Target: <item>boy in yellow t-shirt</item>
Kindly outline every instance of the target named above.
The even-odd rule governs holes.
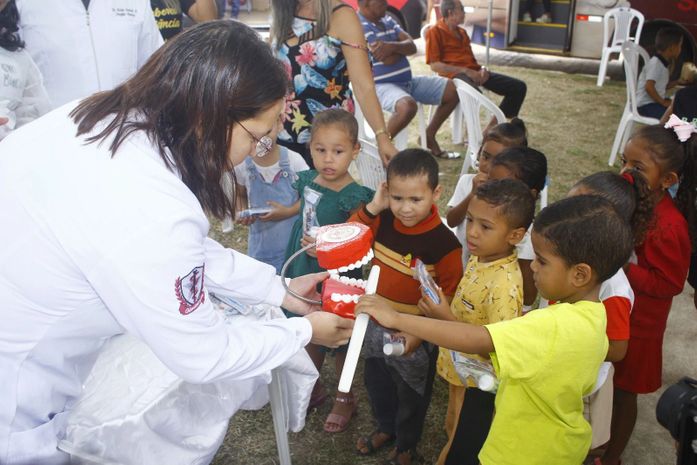
[[[470,256],[465,271],[450,306],[444,299],[438,305],[425,295],[419,305],[426,316],[451,321],[460,321],[477,325],[485,325],[521,316],[523,304],[523,282],[515,247],[523,238],[534,217],[535,209],[535,200],[526,184],[518,180],[507,179],[487,182],[477,188],[468,206],[466,216],[466,241]],[[449,400],[445,423],[448,440],[439,457],[437,465],[447,463],[477,463],[477,457],[486,438],[493,418],[495,393],[479,390],[471,379],[465,397],[465,387],[455,370],[450,350],[441,347],[437,363],[438,373],[449,382]],[[490,364],[489,360],[468,353],[466,357]],[[453,441],[457,430],[457,440]]]
[[[632,249],[632,234],[630,228],[608,201],[597,196],[582,195],[561,200],[545,208],[534,221],[532,239],[536,257],[531,266],[536,286],[543,297],[559,303],[519,318],[483,326],[434,319],[398,313],[377,296],[365,296],[357,304],[356,313],[367,312],[383,326],[408,333],[443,347],[467,353],[490,354],[496,374],[500,382],[495,402],[496,412],[489,434],[479,456],[481,465],[577,465],[583,461],[591,442],[591,428],[583,417],[583,396],[590,393],[596,381],[598,370],[607,353],[606,312],[599,298],[600,283],[614,275],[627,261]]]

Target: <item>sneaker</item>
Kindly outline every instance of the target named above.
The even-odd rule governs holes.
[[[538,23],[552,23],[550,15],[547,13],[545,13],[536,19],[537,24]]]
[[[221,231],[224,233],[228,233],[232,232],[234,228],[234,224],[231,217],[226,217],[225,218],[222,223],[221,227]]]
[[[531,22],[532,20],[530,13],[527,12],[523,14],[522,22]]]

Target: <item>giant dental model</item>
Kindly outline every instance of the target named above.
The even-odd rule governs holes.
[[[286,288],[295,297],[312,304],[321,306],[322,310],[334,313],[345,318],[354,318],[354,308],[361,295],[375,293],[379,276],[379,267],[373,265],[367,282],[361,279],[349,278],[340,274],[362,267],[372,260],[373,256],[372,244],[373,238],[371,230],[361,223],[345,223],[341,224],[324,226],[318,229],[315,244],[311,244],[301,249],[290,257],[283,266],[281,276],[284,276],[289,263],[302,253],[315,246],[319,265],[328,270],[330,277],[322,283],[321,303],[298,295]],[[346,359],[339,383],[339,391],[349,393],[369,320],[368,314],[360,314],[356,319],[348,349]]]

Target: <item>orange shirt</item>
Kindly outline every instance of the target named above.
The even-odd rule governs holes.
[[[441,62],[449,65],[467,68],[478,71],[481,67],[477,62],[472,51],[469,37],[464,29],[458,27],[458,32],[451,31],[445,23],[442,18],[432,27],[426,32],[426,63]],[[459,73],[448,73],[441,76],[452,78]]]

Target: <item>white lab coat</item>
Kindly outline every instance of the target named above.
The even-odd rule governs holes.
[[[20,16],[20,33],[26,44],[26,48],[43,74],[45,86],[54,108],[76,99],[83,98],[95,92],[112,89],[134,74],[163,42],[155,21],[149,0],[91,0],[87,11],[81,0],[16,0]]]
[[[245,304],[280,304],[285,291],[273,268],[226,248],[207,237],[209,224],[198,201],[175,173],[170,172],[143,133],[132,135],[112,158],[108,151],[109,143],[85,145],[85,138],[75,138],[76,127],[68,115],[76,103],[72,102],[11,133],[0,144],[0,368],[0,464],[54,464],[66,459],[55,448],[64,433],[66,414],[81,393],[83,383],[102,344],[112,336],[126,332],[145,342],[167,368],[189,383],[205,383],[232,377],[244,379],[264,373],[289,359],[309,342],[312,328],[305,318],[271,320],[241,327],[225,325],[220,313],[213,310],[207,292],[230,296]],[[193,281],[194,271],[203,272],[203,277]]]
[[[14,129],[23,125],[44,114],[50,109],[48,97],[42,83],[41,74],[29,55],[25,50],[9,51],[0,46],[0,117],[7,117],[9,121],[5,124],[0,125],[0,141]]]

